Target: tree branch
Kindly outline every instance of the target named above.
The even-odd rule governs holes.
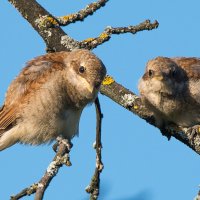
[[[93,49],[102,44],[110,40],[112,34],[119,34],[130,33],[135,34],[138,32],[146,30],[150,30],[155,29],[158,27],[159,23],[156,21],[153,23],[150,22],[150,20],[145,20],[145,21],[135,26],[121,27],[114,28],[110,26],[107,27],[99,36],[100,37],[94,38],[89,38],[80,42],[81,49],[82,48]]]
[[[75,23],[77,21],[82,21],[87,17],[90,15],[93,15],[95,11],[99,9],[104,6],[105,6],[105,4],[109,1],[107,0],[99,0],[99,1],[92,3],[88,5],[83,9],[79,11],[76,13],[71,14],[60,17],[56,17],[56,19],[58,22],[60,26],[65,26],[71,23]]]
[[[8,0],[9,2],[15,6],[15,7],[21,14],[32,26],[38,33],[43,39],[45,42],[47,47],[47,51],[69,51],[76,48],[79,48],[79,42],[75,40],[70,37],[60,28],[58,23],[53,16],[34,0],[22,0],[18,1],[14,0]],[[65,46],[61,43],[64,42]],[[62,42],[62,38],[64,38],[64,39]]]
[[[101,140],[101,127],[103,115],[101,111],[100,103],[98,97],[97,97],[95,101],[96,115],[97,122],[96,123],[96,140],[94,144],[94,148],[96,149],[96,165],[94,174],[91,180],[91,182],[86,188],[86,192],[90,193],[90,200],[94,200],[98,199],[100,188],[100,173],[102,172],[103,168],[103,166],[101,154],[102,145]]]
[[[147,20],[135,26],[123,27],[116,28],[108,27],[101,33],[99,37],[95,38],[90,38],[80,42],[75,40],[66,34],[59,25],[59,20],[54,17],[39,4],[34,0],[28,0],[30,1],[22,0],[18,1],[12,0],[7,0],[13,4],[16,8],[22,15],[32,26],[40,35],[44,40],[47,46],[47,52],[64,51],[70,51],[74,49],[83,48],[92,50],[101,44],[109,40],[112,34],[132,33],[135,34],[140,31],[146,30],[150,30],[154,29],[158,27],[158,22],[151,23]],[[87,17],[91,13],[100,8],[105,5],[108,0],[99,0],[98,2],[90,4],[83,10],[83,18]],[[76,17],[73,17],[72,22],[76,21],[80,18]],[[73,14],[73,16],[79,16],[78,12],[77,14]]]
[[[37,188],[37,184],[34,184],[30,186],[29,187],[24,189],[19,193],[17,195],[11,196],[11,198],[9,199],[13,200],[17,200],[25,196],[29,196],[34,193],[35,193],[35,192]]]
[[[105,95],[117,103],[133,113],[137,115],[141,118],[145,120],[152,125],[156,127],[154,115],[146,109],[141,100],[137,95],[132,92],[116,82],[115,82],[113,78],[109,76],[108,76],[104,79],[100,92],[104,95]],[[170,135],[174,137],[188,146],[192,149],[197,153],[200,154],[200,136],[199,134],[194,137],[191,138],[191,132],[188,132],[188,130],[174,125],[173,127],[167,127],[164,129],[160,130],[163,135],[167,136],[168,140]]]
[[[11,196],[11,200],[17,200],[23,197],[28,195],[28,196],[36,192],[34,200],[42,200],[43,198],[44,193],[51,181],[56,175],[61,167],[64,165],[71,166],[71,164],[69,154],[70,151],[72,146],[71,142],[66,139],[63,139],[60,137],[57,138],[58,143],[57,148],[57,152],[53,160],[49,165],[44,175],[38,183],[34,184],[27,188],[23,190],[18,194],[14,196]]]

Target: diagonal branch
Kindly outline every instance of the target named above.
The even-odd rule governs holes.
[[[34,184],[30,186],[29,187],[24,189],[19,193],[17,195],[11,196],[11,198],[9,199],[14,200],[18,200],[25,196],[28,196],[36,192],[37,186],[37,184]]]
[[[66,139],[63,139],[60,137],[57,138],[58,143],[57,150],[56,154],[53,160],[49,165],[44,175],[38,183],[34,184],[29,187],[24,189],[18,194],[14,196],[11,196],[11,200],[17,200],[25,196],[28,196],[36,192],[34,200],[42,200],[43,198],[44,193],[51,181],[56,175],[57,174],[59,169],[64,165],[71,166],[71,164],[69,154],[70,151],[72,146],[71,142]]]
[[[93,49],[102,44],[105,42],[109,41],[109,38],[110,40],[112,34],[119,34],[130,33],[135,34],[138,32],[146,30],[150,30],[155,29],[158,27],[159,23],[156,21],[153,23],[150,22],[150,20],[145,20],[145,21],[135,26],[121,27],[114,28],[109,26],[98,36],[100,37],[94,38],[89,38],[80,42],[81,49],[82,48]]]
[[[105,6],[105,4],[109,1],[107,0],[99,0],[99,1],[92,3],[88,5],[83,9],[76,13],[71,14],[60,17],[57,17],[56,19],[58,22],[60,26],[65,26],[71,23],[75,23],[77,21],[82,21],[87,17],[90,15],[93,15],[95,11],[101,8],[101,7]]]
[[[100,103],[98,97],[97,97],[95,101],[96,115],[97,122],[95,123],[97,124],[96,129],[96,140],[94,144],[94,148],[96,149],[96,165],[94,174],[91,180],[91,182],[86,188],[86,192],[90,193],[90,200],[94,200],[98,199],[100,188],[100,175],[103,169],[103,166],[101,154],[102,145],[101,140],[101,127],[103,115],[101,111]]]
[[[48,51],[69,51],[76,48],[79,48],[79,42],[78,42],[67,35],[59,26],[59,25],[53,16],[39,4],[34,0],[22,0],[18,1],[14,0],[8,0],[11,4],[15,6],[15,7],[21,14],[32,26],[43,39],[45,41],[47,48]],[[65,45],[62,44],[62,42],[61,38],[64,38],[64,41]]]
[[[100,90],[103,95],[105,95],[111,99],[115,102],[122,106],[126,109],[137,115],[152,125],[156,127],[155,120],[154,116],[146,109],[141,100],[138,96],[118,83],[114,81],[113,77],[107,76],[104,80]],[[168,140],[170,135],[174,137],[188,146],[192,149],[197,153],[200,154],[200,135],[196,135],[195,137],[191,138],[191,133],[188,132],[187,129],[182,128],[174,125],[173,127],[167,127],[164,129],[160,130],[163,135],[167,136]]]

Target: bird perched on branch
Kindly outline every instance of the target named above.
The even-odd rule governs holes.
[[[153,112],[156,120],[156,125],[161,128],[166,126],[172,123],[182,127],[191,127],[200,124],[200,59],[196,58],[187,58],[183,57],[177,58],[158,57],[149,61],[147,64],[146,70],[139,83],[139,90],[143,101],[145,105],[149,110]]]
[[[36,58],[28,62],[26,66],[11,84],[8,89],[4,104],[0,111],[0,151],[16,143],[20,143],[37,145],[51,141],[60,135],[65,138],[70,139],[78,133],[79,122],[82,111],[87,104],[93,102],[97,96],[101,83],[106,73],[106,69],[101,60],[88,50],[75,50],[71,52],[60,52],[47,54]]]

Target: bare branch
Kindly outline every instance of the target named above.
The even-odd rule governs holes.
[[[16,200],[20,199],[25,196],[29,196],[34,193],[35,193],[37,188],[37,184],[34,184],[32,185],[28,188],[23,189],[21,192],[14,196],[11,196],[11,200]]]
[[[72,146],[71,142],[66,139],[63,139],[59,137],[57,139],[58,141],[57,152],[53,160],[49,165],[44,175],[39,182],[30,186],[30,187],[23,190],[18,194],[14,196],[11,196],[11,200],[17,200],[25,196],[28,196],[34,193],[36,193],[35,196],[35,200],[42,200],[43,198],[44,193],[51,181],[56,175],[61,167],[64,165],[71,166],[71,164],[69,154],[70,151]]]
[[[97,122],[96,123],[96,141],[94,145],[94,147],[96,150],[96,166],[94,174],[91,180],[91,182],[86,188],[86,192],[90,193],[90,200],[94,200],[98,199],[100,188],[100,173],[101,173],[103,169],[103,165],[101,155],[102,144],[101,141],[101,127],[103,115],[102,116],[100,104],[98,97],[97,97],[95,101],[96,115]]]
[[[90,15],[93,15],[95,11],[101,8],[101,7],[105,6],[105,4],[109,1],[107,0],[99,0],[99,1],[92,3],[88,5],[83,9],[76,13],[71,14],[60,17],[57,17],[56,19],[58,22],[60,26],[65,26],[71,23],[75,23],[77,21],[82,21],[87,17]]]
[[[48,167],[45,173],[45,174],[39,182],[37,188],[35,196],[35,200],[42,200],[45,191],[52,179],[58,172],[58,171],[63,165],[64,164],[68,166],[71,166],[71,162],[69,160],[69,153],[72,147],[71,142],[66,139],[60,139],[58,140],[59,144],[58,149],[56,155],[53,160]]]
[[[138,32],[145,30],[150,30],[154,29],[158,27],[159,23],[156,21],[152,23],[151,24],[150,20],[145,20],[145,21],[135,26],[121,27],[116,28],[110,27],[110,26],[105,29],[99,36],[100,37],[94,38],[89,38],[80,42],[81,49],[82,48],[93,49],[102,44],[110,39],[112,34],[119,34],[130,33],[135,34]]]

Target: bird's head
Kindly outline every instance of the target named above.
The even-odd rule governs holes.
[[[154,59],[149,61],[146,68],[145,72],[140,81],[139,86],[140,93],[145,95],[153,93],[157,93],[161,95],[170,97],[171,96],[176,95],[182,91],[187,77],[186,77],[185,73],[182,68],[179,67],[172,59],[165,57],[158,57]]]
[[[66,74],[65,76],[69,86],[68,90],[71,90],[71,93],[74,98],[77,98],[74,96],[79,96],[79,100],[85,102],[86,104],[91,102],[94,101],[100,88],[100,86],[106,74],[106,69],[104,65],[100,59],[88,50],[73,50],[75,51],[70,52],[65,61],[64,60],[66,67]]]

